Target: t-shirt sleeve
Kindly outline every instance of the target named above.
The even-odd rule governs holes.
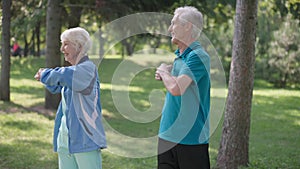
[[[193,52],[186,58],[186,61],[179,73],[179,75],[186,75],[188,76],[195,82],[199,81],[201,78],[209,73],[209,58],[207,55],[203,54],[198,54],[198,55]]]

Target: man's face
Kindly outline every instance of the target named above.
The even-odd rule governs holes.
[[[185,28],[183,23],[180,22],[178,18],[178,15],[175,15],[171,21],[171,23],[168,29],[168,30],[171,34],[172,38],[171,40],[173,44],[178,44],[179,42],[184,40],[185,32],[184,28]]]

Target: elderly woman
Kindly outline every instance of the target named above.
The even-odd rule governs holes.
[[[98,77],[98,72],[97,68],[92,61],[90,61],[87,55],[87,52],[91,45],[91,42],[89,34],[85,29],[78,27],[66,30],[61,35],[61,39],[62,45],[60,49],[64,56],[65,60],[69,62],[72,66],[64,67],[58,67],[53,69],[49,68],[42,68],[36,73],[35,78],[43,83],[48,90],[52,93],[61,93],[61,101],[58,108],[55,121],[53,142],[54,146],[54,151],[58,152],[59,166],[60,169],[102,169],[101,149],[106,148],[106,138],[101,119],[100,84]]]

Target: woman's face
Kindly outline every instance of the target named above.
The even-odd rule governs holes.
[[[71,65],[75,65],[76,64],[76,60],[78,55],[80,51],[76,46],[75,44],[69,41],[62,41],[62,44],[60,49],[61,51],[64,55],[65,61],[68,61]]]

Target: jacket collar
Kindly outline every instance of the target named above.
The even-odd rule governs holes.
[[[78,63],[79,64],[84,62],[88,60],[89,60],[88,56],[85,56],[82,58],[81,59]]]

